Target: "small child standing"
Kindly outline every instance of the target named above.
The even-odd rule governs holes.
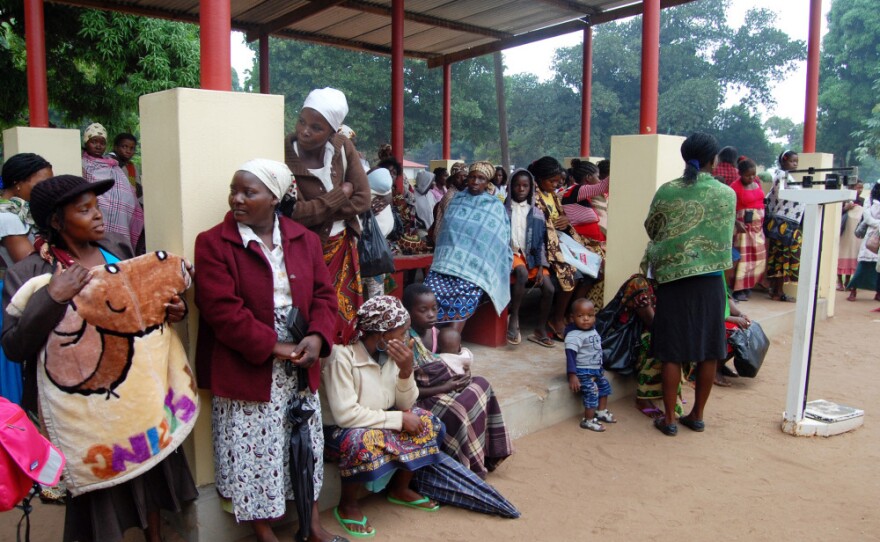
[[[596,320],[596,310],[594,305],[589,299],[579,298],[572,303],[571,322],[566,328],[565,345],[569,386],[572,392],[583,394],[584,417],[580,424],[581,428],[599,432],[605,431],[605,426],[600,422],[616,423],[614,416],[607,408],[607,399],[611,392],[610,384],[604,375],[601,339],[598,333],[594,328]]]

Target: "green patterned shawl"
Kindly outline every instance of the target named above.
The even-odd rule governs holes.
[[[694,185],[686,185],[681,178],[668,182],[659,188],[651,204],[645,226],[649,239],[646,256],[653,269],[656,280],[662,283],[728,269],[732,266],[731,253],[735,219],[736,199],[734,191],[706,173],[700,172]]]

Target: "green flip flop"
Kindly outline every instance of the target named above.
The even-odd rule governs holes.
[[[367,521],[367,517],[364,515],[361,520],[346,519],[341,517],[338,511],[338,507],[335,507],[333,511],[335,518],[346,533],[351,536],[357,538],[371,538],[375,536],[376,532],[375,528],[371,528],[371,530],[367,532],[362,532],[351,530],[347,525],[357,525],[365,528]]]
[[[427,512],[432,512],[436,511],[441,507],[438,503],[431,507],[420,506],[431,501],[428,497],[423,497],[414,501],[405,501],[389,496],[386,497],[389,503],[408,507]]]

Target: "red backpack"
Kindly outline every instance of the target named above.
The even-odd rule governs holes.
[[[0,396],[0,512],[11,510],[27,496],[35,482],[50,487],[58,484],[65,462],[63,454],[42,435],[29,419],[21,407]]]

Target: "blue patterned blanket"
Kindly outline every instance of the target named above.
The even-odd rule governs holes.
[[[498,199],[486,193],[475,196],[465,190],[455,195],[446,211],[438,237],[431,270],[440,273],[455,276],[473,283],[488,294],[499,316],[510,301],[510,286],[509,277],[512,266],[512,252],[510,248],[510,224],[503,205]]]

